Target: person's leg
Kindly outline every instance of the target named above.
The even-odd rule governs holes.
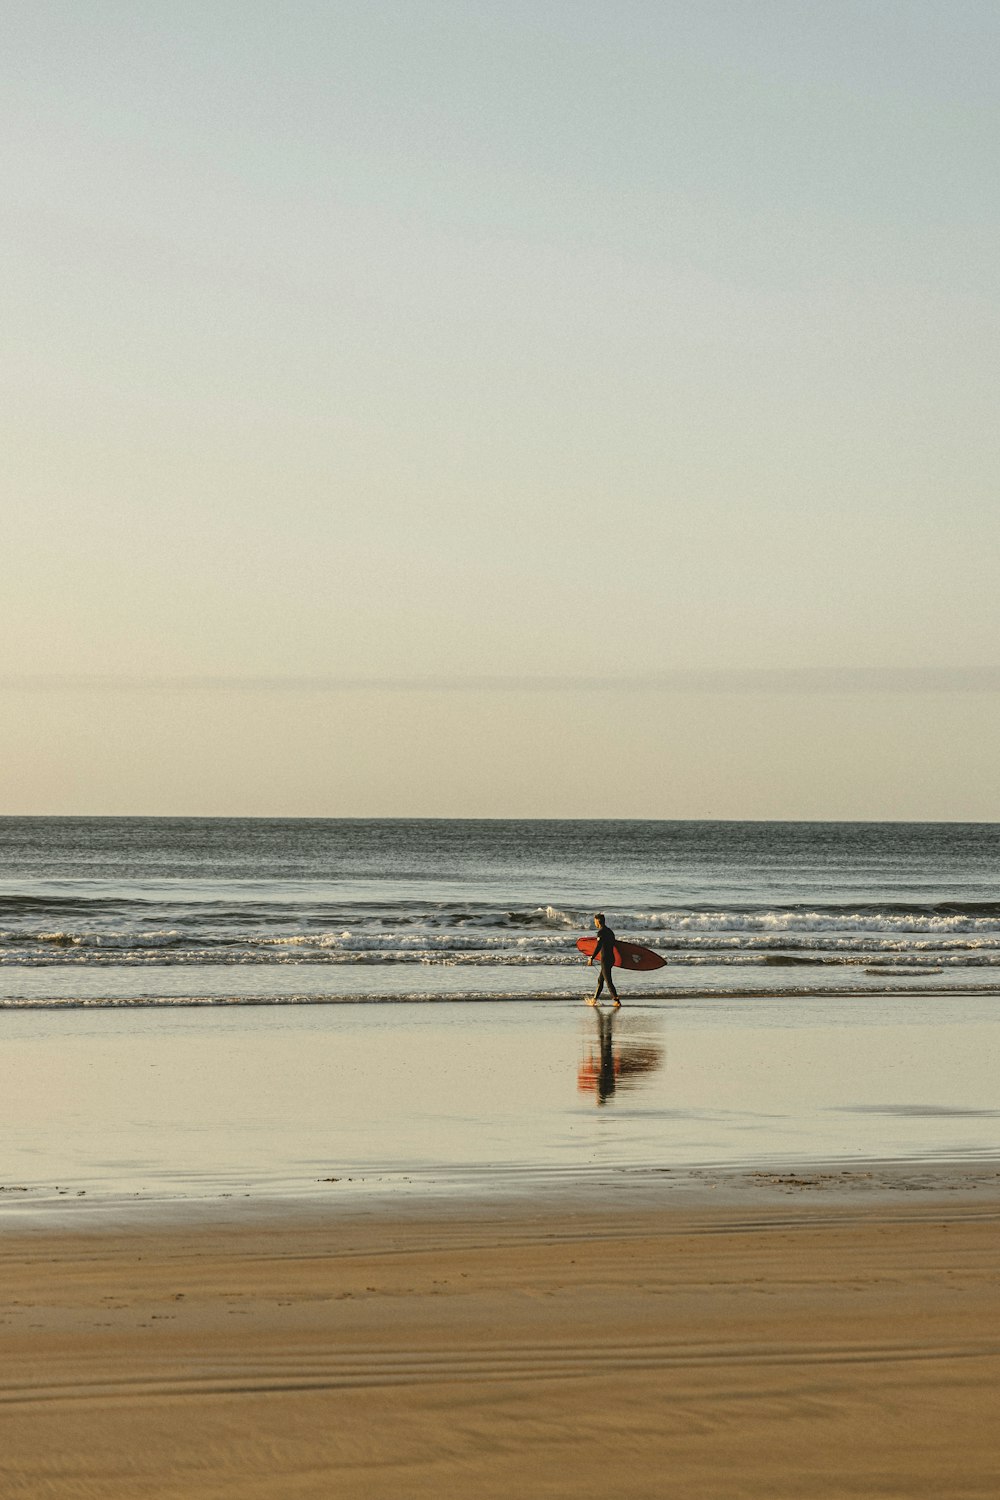
[[[618,997],[612,974],[612,966],[602,964],[600,986],[598,992],[599,993],[605,982],[613,999],[618,1003]]]
[[[597,987],[594,995],[591,1002],[596,1002],[600,997],[603,991],[605,982],[605,972],[603,964],[599,971],[599,975],[597,983]]]

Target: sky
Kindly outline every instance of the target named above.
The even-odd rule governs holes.
[[[990,0],[323,0],[6,0],[1,54],[0,433],[7,500],[0,614],[0,810],[11,813],[345,816],[557,816],[999,820],[998,210],[1000,9]]]

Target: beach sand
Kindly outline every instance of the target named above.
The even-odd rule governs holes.
[[[123,1218],[115,1228],[27,1220],[2,1234],[3,1500],[169,1500],[472,1497],[668,1497],[678,1500],[801,1500],[880,1496],[994,1500],[1000,1489],[1000,1188],[993,1168],[969,1177],[940,1168],[881,1184],[858,1173],[762,1175],[692,1193],[577,1202],[447,1203],[315,1211],[246,1207],[247,1218]]]

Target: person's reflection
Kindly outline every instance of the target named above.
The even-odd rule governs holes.
[[[597,1025],[596,1048],[593,1039],[588,1040],[578,1071],[578,1090],[595,1093],[598,1105],[603,1105],[621,1088],[627,1088],[642,1075],[655,1071],[662,1062],[662,1048],[648,1037],[615,1036],[615,1026],[621,1012],[603,1010],[598,1006],[594,1012]],[[630,1017],[623,1025],[630,1028],[634,1023],[634,1018]]]

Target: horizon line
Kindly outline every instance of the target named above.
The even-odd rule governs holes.
[[[629,671],[609,680],[606,675],[538,674],[450,674],[419,676],[273,675],[206,674],[202,675],[116,674],[9,674],[0,676],[0,689],[8,692],[185,693],[341,693],[374,692],[410,693],[609,692],[800,694],[804,695],[982,693],[1000,692],[1000,667],[882,667],[820,668],[677,668],[643,674]]]

